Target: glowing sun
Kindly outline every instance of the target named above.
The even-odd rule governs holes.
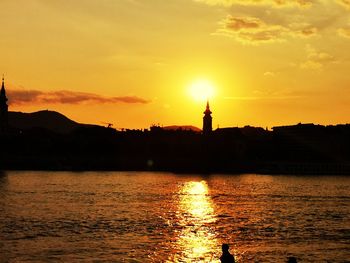
[[[198,79],[190,84],[188,90],[190,95],[194,100],[199,101],[205,101],[212,98],[213,97],[215,92],[215,88],[213,84],[209,81],[204,79]]]

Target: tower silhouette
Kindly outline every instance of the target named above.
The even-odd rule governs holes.
[[[7,100],[6,94],[4,82],[4,76],[2,79],[2,85],[0,93],[0,132],[4,132],[7,131],[8,127],[8,107],[7,103],[8,99]]]
[[[209,101],[207,101],[206,110],[204,111],[203,124],[203,134],[210,134],[212,131],[212,115],[211,117],[212,112],[210,110]]]

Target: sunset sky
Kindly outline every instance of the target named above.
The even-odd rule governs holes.
[[[177,124],[201,126],[206,102],[200,87],[193,93],[193,83],[207,83],[213,90],[210,102],[213,113],[213,128],[250,125],[264,127],[311,122],[322,124],[350,123],[350,0],[79,0],[2,0],[0,6],[1,13],[0,58],[0,73],[5,73],[5,82],[10,103],[9,110],[31,112],[43,109],[56,110],[79,122],[100,124],[113,123],[115,128],[148,128],[151,124],[170,125]]]

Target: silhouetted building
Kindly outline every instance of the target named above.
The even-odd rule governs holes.
[[[7,100],[6,94],[4,82],[4,76],[2,79],[2,85],[0,93],[0,131],[2,132],[7,131],[8,127],[8,107],[7,103],[8,99]]]
[[[203,124],[203,134],[210,134],[212,131],[212,115],[211,117],[212,112],[210,110],[209,101],[207,101],[206,110],[204,111]]]

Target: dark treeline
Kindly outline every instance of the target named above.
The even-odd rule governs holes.
[[[33,128],[25,130],[14,130],[0,135],[0,169],[67,170],[152,170],[182,172],[221,173],[238,173],[242,172],[265,173],[327,174],[350,174],[350,125],[324,126],[309,124],[301,124],[293,126],[276,127],[271,131],[260,128],[251,127],[218,129],[207,135],[192,131],[180,130],[173,131],[155,127],[145,131],[135,130],[117,131],[111,128],[106,128],[98,126],[82,126],[66,134],[53,132],[46,129]]]

